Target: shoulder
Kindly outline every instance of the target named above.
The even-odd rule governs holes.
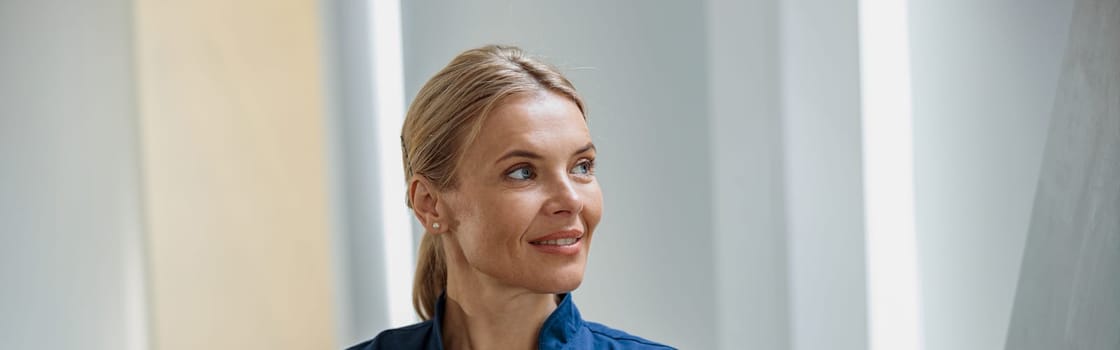
[[[423,322],[399,328],[386,330],[380,333],[372,339],[363,342],[350,347],[346,350],[368,350],[391,349],[423,349],[427,348],[433,325],[432,320]]]
[[[669,346],[645,339],[641,337],[629,334],[623,331],[612,328],[599,323],[585,321],[584,326],[591,334],[596,344],[596,349],[604,345],[610,345],[609,348],[632,349],[675,349]]]

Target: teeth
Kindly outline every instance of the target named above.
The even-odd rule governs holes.
[[[564,246],[573,244],[579,239],[575,238],[563,238],[565,239],[550,240],[533,242],[533,244],[542,245],[557,245]]]

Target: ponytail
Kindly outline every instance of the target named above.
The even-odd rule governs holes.
[[[425,321],[434,318],[435,314],[436,301],[445,289],[447,280],[447,269],[442,246],[442,238],[432,233],[425,233],[420,243],[419,252],[413,288],[413,306],[420,318]]]

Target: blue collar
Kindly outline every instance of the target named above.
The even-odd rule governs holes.
[[[569,293],[562,293],[560,302],[557,307],[544,322],[539,332],[538,339],[538,349],[550,348],[549,344],[564,344],[569,343],[575,339],[580,329],[584,326],[584,322]],[[437,301],[433,320],[433,331],[428,343],[428,349],[442,349],[442,321],[444,317],[445,294],[441,293]]]
[[[537,348],[542,350],[561,349],[615,349],[619,348],[636,349],[672,349],[672,348],[593,322],[584,322],[569,293],[559,295],[561,299],[556,308],[543,323],[539,331]],[[439,350],[443,348],[441,326],[444,318],[445,296],[441,295],[436,304],[434,317],[426,321],[408,326],[383,331],[375,338],[350,348],[352,350],[415,349]]]

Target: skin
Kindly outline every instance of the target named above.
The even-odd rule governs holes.
[[[594,173],[595,150],[584,118],[577,105],[566,97],[550,92],[535,92],[510,96],[486,118],[478,138],[467,147],[456,174],[457,185],[454,190],[438,191],[420,175],[409,184],[416,216],[431,234],[441,235],[448,269],[447,299],[443,329],[445,347],[451,349],[536,349],[539,328],[557,304],[556,294],[575,290],[582,281],[592,235],[602,215],[602,195]],[[534,247],[531,242],[551,233],[568,229],[582,230],[578,253],[570,255],[548,254]],[[433,228],[432,223],[440,223],[440,229]]]

